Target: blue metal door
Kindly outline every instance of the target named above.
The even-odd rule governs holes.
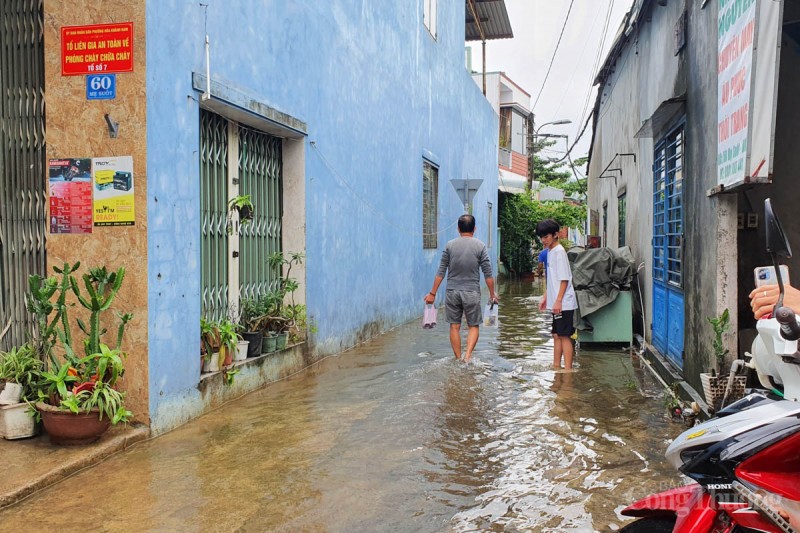
[[[683,236],[683,204],[682,191],[683,169],[683,126],[673,131],[655,147],[654,158],[653,250],[653,295],[652,344],[681,369],[683,365],[684,327],[684,302],[682,270]]]

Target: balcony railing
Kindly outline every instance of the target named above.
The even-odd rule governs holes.
[[[511,168],[512,164],[512,158],[511,151],[507,149],[503,148],[499,148],[498,161],[499,159],[499,165],[504,167]]]

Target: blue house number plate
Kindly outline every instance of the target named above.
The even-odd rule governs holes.
[[[86,90],[87,100],[115,99],[116,95],[116,74],[100,74],[98,75],[87,75],[87,85]]]

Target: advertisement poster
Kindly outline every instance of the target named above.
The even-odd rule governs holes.
[[[122,226],[135,225],[133,161],[132,156],[121,156],[119,157],[101,157],[92,159],[92,181],[94,192],[93,220],[95,226]]]
[[[728,190],[744,183],[771,181],[777,92],[779,38],[781,34],[782,2],[757,2],[753,0],[720,0],[718,17],[718,132],[717,183],[724,189]]]
[[[50,216],[50,234],[66,234],[70,233],[83,234],[92,233],[92,198],[91,159],[87,158],[64,158],[49,160]]]
[[[133,72],[133,22],[124,22],[120,23],[61,27],[61,59],[63,76],[106,73]]]

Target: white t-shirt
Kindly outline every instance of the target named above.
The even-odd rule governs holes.
[[[562,245],[558,244],[555,247],[548,250],[547,259],[547,292],[546,299],[547,309],[551,311],[560,289],[561,281],[565,280],[568,281],[567,288],[562,299],[562,310],[573,310],[577,308],[577,303],[572,283],[572,277],[567,254]]]

